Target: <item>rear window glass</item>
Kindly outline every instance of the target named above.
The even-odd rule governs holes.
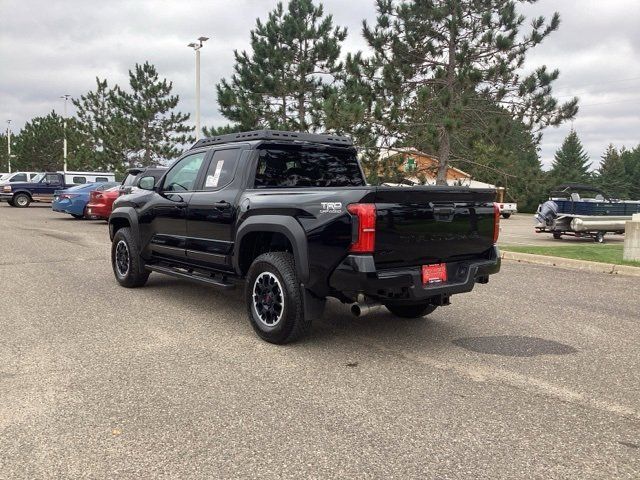
[[[96,190],[101,191],[109,189],[119,185],[117,182],[105,182],[100,185],[96,187]]]
[[[95,182],[108,182],[109,179],[106,177],[96,177],[95,180]]]
[[[73,183],[78,184],[83,184],[87,182],[87,181],[86,177],[80,176],[74,176],[72,179]]]
[[[292,146],[279,146],[260,150],[254,188],[326,187],[336,187],[359,186],[366,185],[358,164],[355,151],[332,149],[311,149]]]

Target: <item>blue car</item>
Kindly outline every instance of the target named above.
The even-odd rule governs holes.
[[[95,190],[102,191],[120,185],[120,183],[114,182],[97,182],[95,183],[89,183],[75,186],[62,190],[56,190],[53,197],[52,210],[57,212],[70,214],[77,219],[84,218],[86,205],[89,201],[90,193]]]

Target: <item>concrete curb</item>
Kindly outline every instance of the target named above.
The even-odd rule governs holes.
[[[597,273],[616,274],[640,277],[640,267],[620,265],[580,260],[558,257],[506,251],[501,251],[501,258],[505,260],[517,261],[518,262],[582,270]]]

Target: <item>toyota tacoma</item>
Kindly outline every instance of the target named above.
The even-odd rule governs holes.
[[[260,338],[273,343],[288,343],[308,333],[313,319],[321,315],[328,296],[351,305],[352,312],[358,316],[374,306],[384,306],[397,317],[420,318],[449,303],[451,295],[471,291],[476,283],[487,283],[490,275],[500,271],[500,257],[496,246],[500,213],[493,189],[439,186],[391,187],[367,185],[355,148],[349,137],[278,131],[253,131],[202,139],[172,165],[158,182],[152,177],[139,179],[140,192],[117,198],[110,218],[111,256],[115,279],[124,287],[143,287],[152,271],[228,289],[244,284],[244,295],[249,321]]]

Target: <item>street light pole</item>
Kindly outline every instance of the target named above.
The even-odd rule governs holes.
[[[10,129],[11,120],[7,120],[8,127],[7,128],[7,142],[8,162],[8,173],[11,173],[11,127]]]
[[[187,45],[195,50],[195,57],[196,77],[195,81],[196,99],[196,142],[200,137],[201,128],[200,115],[200,50],[203,46],[203,42],[208,40],[210,38],[202,36],[198,38],[198,42],[193,42]]]
[[[63,143],[63,158],[64,162],[63,167],[63,172],[67,172],[67,137],[66,133],[67,123],[67,102],[70,97],[69,93],[64,95],[59,98],[64,99],[64,106],[63,129],[64,134]]]

